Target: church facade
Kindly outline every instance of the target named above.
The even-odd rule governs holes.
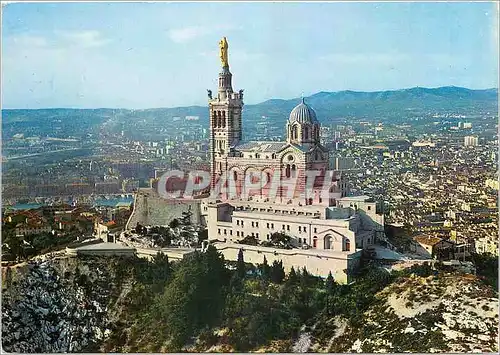
[[[329,151],[320,144],[320,123],[313,108],[303,100],[291,111],[285,128],[286,140],[282,142],[270,141],[243,142],[242,127],[243,91],[234,92],[232,86],[232,75],[229,69],[227,50],[228,45],[225,37],[221,42],[221,68],[216,96],[208,89],[208,99],[210,121],[211,191],[218,190],[204,204],[210,241],[229,259],[235,259],[240,248],[245,249],[245,259],[250,262],[262,263],[264,255],[271,263],[273,259],[282,260],[286,269],[306,267],[312,273],[325,277],[330,271],[339,282],[346,281],[356,265],[361,249],[374,243],[377,233],[383,232],[383,215],[377,213],[376,203],[365,196],[348,197],[348,183],[341,173],[328,170]],[[274,232],[281,232],[290,236],[295,249],[290,250],[237,244],[246,237],[253,237],[260,242],[269,241]]]

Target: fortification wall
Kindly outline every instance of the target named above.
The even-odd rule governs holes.
[[[323,277],[327,277],[330,271],[338,283],[345,283],[349,282],[350,276],[357,267],[359,260],[359,253],[348,255],[346,253],[317,250],[309,250],[295,249],[289,250],[247,245],[234,243],[216,242],[212,244],[224,255],[225,260],[237,261],[239,250],[243,248],[244,261],[248,263],[256,264],[262,264],[265,256],[269,265],[276,261],[282,261],[286,273],[293,267],[297,270],[305,267],[311,274]]]
[[[170,200],[162,198],[152,189],[139,189],[134,198],[134,206],[133,211],[126,225],[126,229],[134,228],[139,223],[142,225],[168,225],[174,219],[182,218],[182,212],[192,211],[192,216],[191,220],[193,224],[197,224],[206,225],[205,219],[202,215],[202,200],[198,199],[172,199]]]

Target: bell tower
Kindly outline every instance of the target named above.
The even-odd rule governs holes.
[[[225,36],[219,43],[221,64],[222,68],[219,74],[217,95],[214,97],[211,90],[208,90],[208,97],[210,120],[210,143],[211,165],[211,188],[215,187],[216,180],[227,170],[227,157],[232,154],[232,148],[239,144],[242,137],[242,133],[241,116],[243,104],[243,89],[237,93],[233,92],[232,85],[232,75],[229,69],[228,56],[228,44]]]

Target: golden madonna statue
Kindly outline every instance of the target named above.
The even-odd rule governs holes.
[[[222,66],[223,67],[228,67],[228,45],[226,37],[222,37],[224,38],[219,42],[220,52],[220,58]]]

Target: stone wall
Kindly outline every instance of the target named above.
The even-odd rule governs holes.
[[[202,199],[172,199],[170,200],[162,198],[152,189],[140,189],[134,197],[134,206],[133,211],[127,223],[126,229],[135,228],[138,222],[142,225],[167,225],[175,218],[181,218],[183,212],[192,211],[192,223],[197,224],[206,225],[206,221],[202,213]]]
[[[262,264],[265,256],[269,265],[276,261],[282,261],[286,273],[293,267],[297,270],[305,267],[311,274],[324,277],[330,272],[338,283],[346,283],[350,281],[350,277],[358,265],[360,252],[352,254],[318,250],[311,250],[293,249],[289,250],[233,243],[216,242],[212,244],[224,255],[225,260],[237,261],[239,250],[243,248],[244,262],[255,264]]]

